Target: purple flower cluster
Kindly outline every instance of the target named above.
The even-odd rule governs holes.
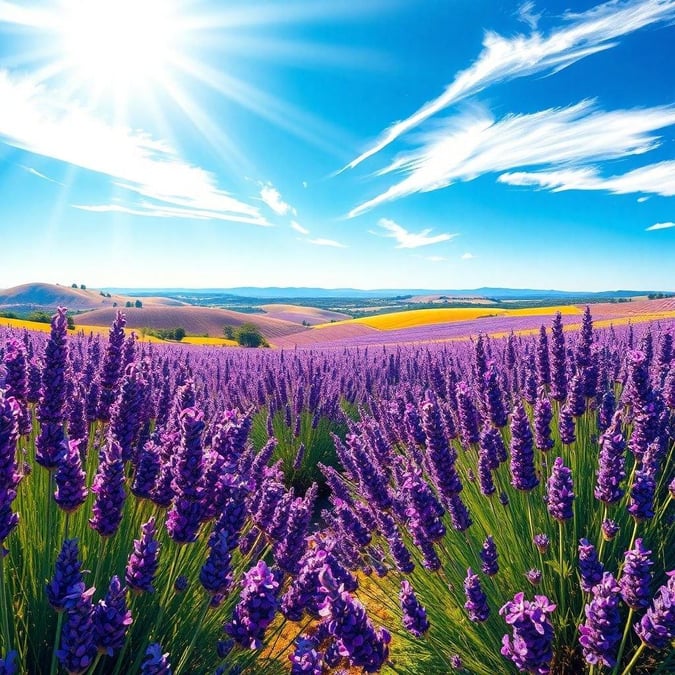
[[[336,583],[328,567],[319,574],[325,598],[318,613],[323,617],[326,630],[335,640],[339,655],[348,659],[351,666],[362,668],[364,672],[371,673],[378,672],[388,658],[390,635],[385,629],[375,630],[362,604]]]
[[[641,538],[637,538],[633,549],[626,551],[623,569],[618,583],[621,590],[621,596],[626,605],[636,611],[648,607],[651,596],[650,591],[651,575],[650,568],[653,564],[649,557],[651,551],[645,549]]]
[[[84,583],[77,583],[70,587],[65,599],[65,616],[61,632],[60,645],[57,654],[60,663],[67,670],[70,675],[78,675],[87,671],[95,659],[97,651],[95,640],[92,597],[95,591],[94,587],[86,589]]]
[[[267,628],[272,621],[277,611],[279,604],[277,597],[279,582],[264,561],[260,561],[246,573],[242,582],[243,589],[238,602],[233,611],[231,620],[225,624],[224,629],[236,642],[251,649],[259,649],[262,645],[262,639]]]
[[[126,604],[126,589],[121,584],[119,579],[116,575],[111,578],[108,590],[104,599],[100,600],[94,608],[93,621],[93,627],[95,635],[95,645],[100,652],[112,656],[123,646],[127,631],[133,620],[131,613]]]
[[[491,577],[496,575],[499,570],[497,549],[493,538],[490,534],[485,540],[480,551],[480,555],[482,562],[481,568],[484,574]]]
[[[549,616],[557,607],[545,596],[537,594],[532,602],[525,599],[524,593],[520,592],[515,595],[512,601],[508,602],[501,608],[499,613],[512,628],[512,636],[503,635],[501,653],[512,661],[519,670],[538,675],[547,675],[550,671],[550,665],[553,655],[552,645],[554,632]]]
[[[565,466],[561,457],[557,457],[554,462],[551,475],[548,480],[546,500],[549,513],[551,517],[561,522],[573,518],[573,503],[574,497],[572,475],[571,470]]]
[[[407,580],[402,580],[399,598],[402,614],[402,621],[404,628],[416,638],[420,638],[429,628],[429,624],[426,611],[417,598],[413,588]]]
[[[6,397],[4,391],[0,388],[0,556],[5,554],[3,544],[5,540],[17,526],[19,521],[19,515],[12,511],[12,503],[16,497],[16,489],[20,480],[17,470],[15,445],[18,437],[18,430],[19,407],[14,398]]]
[[[613,504],[620,500],[623,495],[623,490],[620,485],[626,476],[625,467],[625,441],[621,429],[622,419],[621,412],[617,411],[613,418],[610,426],[600,439],[601,448],[599,458],[599,467],[597,473],[597,480],[594,492],[596,499],[608,504]]]
[[[532,433],[527,415],[524,407],[520,401],[514,411],[511,423],[511,483],[514,488],[524,491],[530,491],[540,483],[536,474],[534,464],[533,441]]]
[[[470,620],[474,622],[483,622],[487,620],[490,614],[490,610],[487,602],[487,598],[482,589],[478,575],[473,573],[472,569],[468,568],[466,577],[464,581],[464,589],[467,601],[464,606],[467,611]]]
[[[644,644],[654,649],[665,649],[675,637],[675,570],[668,572],[668,581],[658,589],[651,605],[640,621],[634,625],[635,632]]]
[[[603,564],[599,560],[594,546],[589,543],[587,539],[583,538],[579,542],[578,552],[579,554],[579,563],[580,583],[581,587],[584,592],[590,593],[595,585],[601,582],[603,577],[604,568]]]
[[[134,540],[133,550],[129,557],[125,574],[125,581],[132,591],[154,593],[153,581],[159,564],[159,553],[160,545],[155,537],[156,531],[155,518],[151,517],[141,528],[142,533],[140,539]]]
[[[585,606],[586,622],[579,627],[579,639],[586,662],[592,665],[601,664],[612,668],[616,662],[616,654],[621,635],[620,626],[621,620],[619,606],[620,601],[619,586],[611,573],[605,571],[600,582],[593,587],[591,602]]]
[[[168,658],[169,653],[162,653],[162,648],[157,642],[149,645],[146,651],[146,656],[141,665],[141,675],[172,675],[172,668]]]

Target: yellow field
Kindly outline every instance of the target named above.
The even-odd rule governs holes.
[[[238,346],[238,343],[234,340],[230,340],[225,338],[215,337],[186,337],[180,342],[184,344],[216,346]]]
[[[470,308],[447,308],[410,310],[323,324],[313,327],[318,328],[347,324],[362,324],[378,330],[394,330],[434,324],[464,321],[493,316],[551,316],[557,312],[570,315],[582,315],[582,310],[575,306],[565,305],[538,308],[508,309],[497,309],[480,307]]]
[[[44,332],[50,332],[50,324],[19,319],[13,319],[0,317],[0,326]],[[85,335],[94,334],[108,335],[109,331],[109,327],[82,325],[76,325],[75,329],[67,331],[73,335],[81,333]],[[165,341],[153,336],[144,336],[135,330],[137,336],[140,341],[149,342],[160,343]],[[124,329],[127,334],[132,331],[129,329]]]

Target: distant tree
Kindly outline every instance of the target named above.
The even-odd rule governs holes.
[[[174,329],[174,338],[176,341],[180,341],[186,336],[186,332],[184,328],[182,327],[178,327]]]
[[[113,307],[117,307],[117,302],[113,302]]]
[[[79,286],[75,283],[72,283],[71,286],[71,288],[77,289],[78,287]]]
[[[255,348],[268,345],[259,327],[252,323],[247,322],[240,325],[235,332],[235,338],[239,345],[246,347],[250,347]]]
[[[80,289],[82,290],[86,290],[86,288],[87,288],[85,284],[80,284]]]
[[[234,340],[235,338],[235,330],[233,326],[229,325],[225,325],[223,329],[223,333],[225,338],[230,340]]]
[[[142,308],[142,303],[141,301],[137,299],[134,304],[135,307],[138,308]]]
[[[130,308],[132,307],[132,305],[131,301],[127,301],[126,300],[125,307]]]
[[[67,327],[70,331],[75,329],[75,324],[74,320],[72,316],[67,316]]]

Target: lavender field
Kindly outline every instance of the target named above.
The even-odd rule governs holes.
[[[484,337],[433,344],[332,344],[330,349],[254,350],[147,344],[124,332],[125,317],[119,313],[107,338],[66,335],[66,310],[58,310],[50,334],[0,328],[0,595],[1,673],[491,673],[671,673],[675,668],[675,467],[675,321],[597,330],[587,310],[580,331],[564,333],[560,316],[534,336]]]

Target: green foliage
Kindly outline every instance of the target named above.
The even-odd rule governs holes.
[[[142,301],[141,301],[137,299],[134,304],[135,307],[138,308],[142,308]]]
[[[234,338],[241,346],[254,348],[261,347],[268,347],[269,345],[258,326],[253,323],[247,322],[237,327],[234,332]]]
[[[29,313],[26,317],[26,320],[41,323],[51,323],[52,315],[50,312],[40,310],[36,310]]]
[[[87,288],[85,284],[80,284],[80,289],[82,290],[86,290],[86,288]]]
[[[71,286],[71,288],[76,289],[78,288],[78,284],[76,283],[72,283]]]
[[[233,326],[229,325],[225,325],[223,328],[223,333],[225,338],[230,340],[234,340],[235,338],[235,330]]]
[[[163,329],[157,329],[145,327],[141,329],[142,335],[150,335],[165,340],[180,341],[187,336],[184,327],[179,327]]]
[[[75,329],[75,323],[73,317],[69,315],[68,317],[67,315],[67,327],[70,331]]]
[[[294,420],[287,426],[284,411],[278,411],[272,419],[273,436],[278,441],[272,461],[281,460],[287,486],[295,487],[296,493],[303,494],[314,481],[318,484],[321,493],[325,485],[325,480],[319,468],[318,463],[338,467],[332,433],[344,439],[347,429],[346,425],[338,423],[327,417],[321,417],[313,427],[313,415],[305,409],[300,415],[300,435],[295,435],[295,425]],[[268,408],[263,407],[254,415],[250,439],[258,451],[269,439],[267,429]],[[304,456],[299,467],[293,467],[301,444],[305,447]]]

